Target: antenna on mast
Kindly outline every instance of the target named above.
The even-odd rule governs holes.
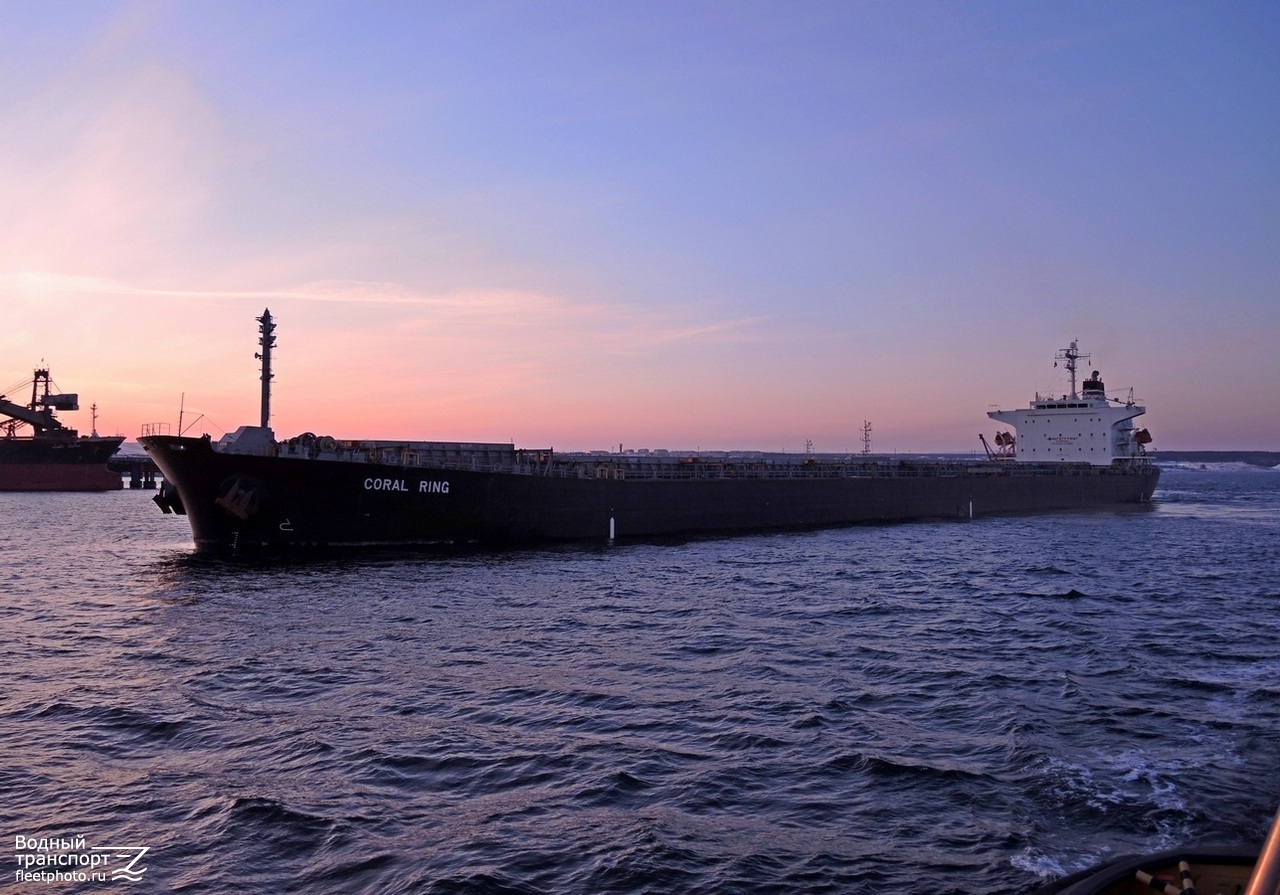
[[[1055,358],[1055,366],[1057,360],[1064,360],[1070,379],[1070,392],[1069,399],[1074,400],[1078,399],[1076,374],[1077,370],[1077,361],[1082,358],[1087,359],[1091,356],[1087,354],[1081,355],[1077,349],[1077,341],[1073,340],[1068,348],[1059,350]]]
[[[275,331],[276,325],[273,321],[268,307],[262,316],[256,318],[260,324],[260,345],[263,352],[255,354],[255,358],[261,360],[261,379],[262,383],[261,400],[261,428],[267,428],[269,424],[270,412],[270,383],[273,378],[271,370],[271,351],[276,341]]]

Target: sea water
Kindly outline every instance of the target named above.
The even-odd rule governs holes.
[[[1150,505],[1097,511],[668,542],[499,551],[345,553],[319,557],[215,560],[194,556],[185,519],[161,514],[144,493],[0,495],[0,892],[371,893],[1015,893],[1114,856],[1201,840],[1260,845],[1280,796],[1280,470],[1170,468]]]

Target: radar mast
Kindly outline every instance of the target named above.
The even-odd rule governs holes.
[[[271,370],[271,352],[276,340],[275,331],[276,325],[273,321],[268,307],[262,316],[256,318],[260,324],[260,345],[262,350],[261,354],[255,354],[255,358],[261,360],[261,379],[262,383],[261,398],[261,427],[266,429],[269,425],[270,409],[270,384],[273,377]]]
[[[1091,358],[1089,354],[1079,354],[1077,347],[1077,341],[1073,340],[1068,348],[1059,350],[1055,359],[1055,367],[1058,360],[1063,360],[1069,374],[1070,382],[1069,400],[1076,400],[1080,397],[1077,392],[1077,361],[1082,358],[1086,359]]]

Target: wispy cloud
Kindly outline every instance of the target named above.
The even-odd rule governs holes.
[[[428,294],[395,282],[319,281],[278,289],[213,290],[146,286],[109,278],[38,271],[13,271],[0,274],[0,291],[11,295],[43,300],[99,298],[106,299],[132,298],[224,302],[240,306],[249,301],[317,303],[352,307],[373,306],[415,308],[426,313],[406,320],[407,329],[420,328],[450,320],[504,328],[515,326],[549,335],[552,331],[591,332],[620,348],[636,349],[670,343],[748,339],[770,320],[763,315],[711,321],[698,320],[699,309],[655,313],[653,307],[639,308],[518,290],[473,290]]]

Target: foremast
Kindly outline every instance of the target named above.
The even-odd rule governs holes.
[[[217,442],[216,451],[223,453],[246,454],[262,456],[275,456],[278,450],[274,440],[274,434],[270,427],[270,386],[274,375],[271,368],[272,360],[272,349],[276,346],[275,323],[268,308],[256,319],[259,323],[259,353],[255,353],[255,358],[261,362],[261,406],[259,426],[241,426],[233,433],[226,434]]]
[[[256,318],[259,323],[261,353],[255,354],[255,358],[261,360],[261,428],[268,428],[270,416],[270,385],[273,375],[271,368],[271,354],[276,342],[275,327],[269,308],[265,308],[263,316]]]

